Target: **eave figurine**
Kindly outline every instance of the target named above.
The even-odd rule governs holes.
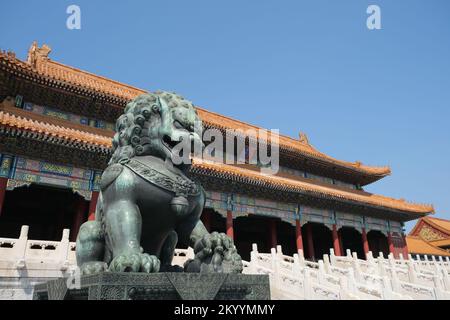
[[[195,258],[186,262],[184,272],[229,273],[241,273],[243,268],[242,261],[231,238],[222,233],[209,233],[200,220],[205,200],[205,194],[201,185],[191,179],[187,174],[190,165],[184,163],[177,165],[172,161],[176,144],[184,139],[202,145],[200,120],[192,103],[175,94],[164,92],[156,92],[139,96],[129,103],[116,123],[116,133],[113,139],[113,155],[101,179],[101,191],[97,205],[95,221],[88,221],[81,226],[76,243],[77,262],[81,269],[82,274],[91,274],[104,271],[119,272],[143,272],[147,273],[183,271],[183,268],[171,265],[177,243],[194,248]]]

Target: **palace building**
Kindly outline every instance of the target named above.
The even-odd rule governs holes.
[[[411,254],[421,256],[450,257],[450,221],[438,218],[430,217],[426,217],[419,219],[419,220],[406,238],[409,251]]]
[[[16,238],[22,225],[29,225],[31,239],[60,240],[63,228],[71,228],[71,241],[75,240],[80,225],[88,219],[93,219],[99,190],[99,181],[111,155],[111,144],[116,120],[130,100],[146,91],[56,62],[49,57],[50,47],[33,43],[24,62],[10,52],[0,52],[0,236]],[[376,254],[381,253],[407,256],[408,251],[403,222],[420,218],[435,212],[431,205],[416,204],[364,191],[364,187],[390,174],[389,167],[371,167],[358,162],[348,162],[336,159],[319,151],[312,146],[302,133],[298,139],[279,135],[280,169],[276,175],[261,175],[258,165],[231,165],[213,162],[194,163],[190,171],[203,185],[208,194],[202,219],[207,229],[225,232],[232,237],[243,259],[248,260],[252,243],[257,243],[262,253],[277,245],[282,245],[284,253],[291,254],[302,248],[307,259],[318,260],[333,247],[336,255],[343,255],[348,248],[362,258],[370,250]],[[215,128],[225,133],[225,129],[259,129],[254,126],[198,107],[198,112],[205,128]]]

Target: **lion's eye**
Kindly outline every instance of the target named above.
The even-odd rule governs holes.
[[[178,129],[184,129],[184,127],[179,121],[175,120],[174,122],[174,126]]]

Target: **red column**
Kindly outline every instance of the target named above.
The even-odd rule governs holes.
[[[88,220],[89,221],[95,220],[95,214],[97,202],[99,194],[99,192],[97,191],[93,191],[91,196],[91,200],[89,205],[89,209]]]
[[[395,250],[392,237],[391,232],[388,232],[388,238],[389,252],[393,254],[394,254],[395,257],[394,251],[395,253]]]
[[[314,245],[313,240],[312,230],[312,226],[309,222],[306,226],[307,237],[308,245],[308,252],[309,256],[311,259],[315,259]]]
[[[232,239],[234,239],[233,222],[232,212],[231,211],[227,211],[226,229],[226,234]]]
[[[367,255],[369,251],[370,251],[368,242],[367,235],[365,228],[362,228],[362,237],[364,252],[367,260]]]
[[[84,222],[85,218],[86,211],[87,205],[86,201],[82,198],[80,198],[77,206],[72,226],[71,235],[71,241],[76,241],[76,238],[78,234],[79,229],[82,223]]]
[[[342,252],[341,253],[343,256],[346,255],[346,252],[343,245],[342,233],[339,233],[338,231],[338,239],[340,246]]]
[[[297,250],[304,250],[303,247],[302,233],[301,229],[301,225],[300,220],[296,220],[296,240]]]
[[[0,177],[0,217],[1,215],[4,202],[5,195],[7,186],[8,178],[2,177]]]
[[[333,244],[334,251],[336,256],[340,256],[342,255],[340,243],[339,237],[336,224],[333,224],[332,232]]]
[[[406,238],[405,234],[402,234],[404,248],[403,246],[403,254],[405,259],[408,259],[408,255],[409,253],[407,245]]]
[[[276,224],[276,220],[271,219],[269,222],[270,230],[270,242],[271,248],[276,248],[277,244],[277,235]]]

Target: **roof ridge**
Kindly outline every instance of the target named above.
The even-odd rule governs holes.
[[[78,72],[85,74],[85,75],[100,79],[105,81],[137,91],[139,91],[143,94],[148,92],[148,91],[116,80],[100,75],[78,68],[70,66],[54,60],[53,60],[49,58],[47,59],[43,59],[39,62],[43,62],[45,64],[52,64]]]
[[[440,231],[440,232],[444,233],[448,235],[450,235],[450,229],[448,229],[440,225],[434,221],[432,220],[435,220],[431,217],[423,217],[424,221]],[[450,221],[437,218],[439,219],[435,219],[437,220],[443,221],[445,222],[450,223]]]
[[[426,217],[427,219],[436,220],[444,221],[445,222],[449,222],[450,224],[450,220],[445,219],[433,216],[434,217]]]

